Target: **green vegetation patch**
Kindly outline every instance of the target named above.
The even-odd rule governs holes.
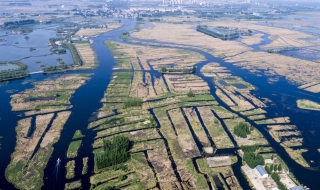
[[[0,73],[0,81],[12,80],[10,79],[12,79],[25,77],[29,75],[28,70],[27,72],[27,67],[24,63],[20,62],[12,62],[8,63],[1,63],[0,67],[2,65],[8,66],[7,65],[19,66],[15,69],[1,70]]]
[[[246,123],[240,122],[239,124],[234,127],[234,134],[240,137],[245,138],[252,132],[250,131],[254,129],[251,127]],[[253,129],[250,129],[251,128]]]
[[[264,165],[264,160],[263,156],[256,152],[259,148],[258,146],[254,145],[252,146],[244,146],[240,148],[244,151],[243,159],[248,165],[250,168],[254,168],[258,165]]]
[[[220,106],[211,106],[211,108],[221,119],[234,118],[239,116],[231,112]]]
[[[90,183],[94,185],[100,184],[111,180],[114,179],[119,179],[117,178],[121,175],[126,175],[132,173],[132,166],[124,165],[125,169],[111,170],[104,171],[100,173],[94,175],[90,177]]]
[[[241,112],[239,112],[243,115],[247,116],[256,115],[268,113],[266,111],[260,108],[258,108],[257,109]]]
[[[82,186],[81,181],[82,180],[77,180],[79,181],[76,181],[68,183],[65,184],[65,190],[68,190],[81,189]]]
[[[320,111],[320,105],[319,103],[308,100],[302,99],[304,100],[297,100],[297,106],[301,109],[313,110]]]
[[[196,185],[198,189],[207,189],[209,188],[206,178],[202,175],[198,173],[197,172],[194,167],[193,162],[192,164],[192,160],[188,159],[185,159],[184,162],[186,168],[188,172],[192,174],[196,182]]]
[[[105,42],[106,46],[111,50],[113,50],[117,49],[117,45],[118,47],[119,45],[113,41],[109,40],[108,40],[106,41]]]
[[[90,158],[86,157],[84,159],[83,157],[83,162],[82,175],[86,174],[88,171],[88,159]]]
[[[79,54],[78,53],[78,52],[75,47],[72,43],[68,43],[66,46],[66,49],[67,47],[70,51],[72,55],[74,62],[75,65],[79,65],[79,66],[83,65],[82,59],[81,58]]]
[[[82,141],[83,140],[76,140],[78,141],[74,141],[70,143],[67,153],[67,157],[69,158],[73,158],[77,157],[78,151],[81,145]]]
[[[95,168],[99,170],[100,169],[126,162],[129,158],[129,154],[128,152],[130,148],[131,144],[130,140],[126,137],[121,135],[113,137],[112,141],[108,140],[104,140],[103,143],[103,147],[104,153],[95,155]]]
[[[287,190],[286,186],[280,181],[280,175],[279,177],[278,173],[275,172],[271,174],[271,178],[275,181],[279,189],[280,190]]]
[[[142,100],[138,98],[131,98],[127,99],[124,103],[124,107],[126,108],[131,107],[141,106],[142,104]]]
[[[66,166],[66,177],[67,179],[71,179],[74,178],[75,174],[74,172],[75,166],[75,161],[73,160],[71,161],[69,161]]]
[[[77,139],[83,138],[84,136],[81,131],[82,130],[76,130],[76,131],[72,139],[74,140]]]

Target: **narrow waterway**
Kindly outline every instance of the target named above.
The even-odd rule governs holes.
[[[71,116],[65,125],[64,130],[62,131],[60,140],[54,146],[54,152],[45,170],[45,182],[50,178],[50,173],[55,166],[57,159],[61,158],[61,168],[71,159],[66,158],[66,154],[68,147],[76,130],[81,130],[85,136],[82,140],[82,146],[79,151],[77,158],[75,160],[76,164],[75,173],[75,178],[71,181],[81,180],[83,189],[90,189],[90,184],[89,180],[94,168],[94,159],[92,145],[97,132],[92,130],[88,130],[87,127],[92,114],[102,107],[100,100],[104,97],[104,93],[112,77],[112,69],[116,64],[110,50],[106,47],[105,42],[107,40],[114,40],[119,38],[120,34],[135,27],[135,21],[122,20],[125,24],[124,26],[108,33],[103,34],[93,39],[93,48],[96,52],[99,63],[99,67],[93,71],[94,74],[86,84],[79,88],[71,100],[71,104],[74,105]],[[82,160],[85,156],[89,158],[88,165],[88,171],[86,175],[82,175],[82,166],[83,168]],[[70,181],[65,179],[65,170],[63,167],[60,174],[61,176],[61,186],[57,189],[63,189],[65,183]],[[43,189],[52,189],[52,183],[45,183]]]

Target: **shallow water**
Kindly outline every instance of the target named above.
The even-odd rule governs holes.
[[[33,32],[29,33],[26,35],[21,34],[13,35],[8,35],[0,38],[6,39],[7,41],[0,43],[0,53],[1,51],[0,61],[17,61],[19,60],[24,63],[28,66],[28,70],[31,72],[41,71],[42,69],[39,65],[54,66],[59,66],[58,58],[61,58],[64,63],[69,64],[73,63],[72,55],[68,49],[66,54],[51,54],[50,49],[52,47],[48,46],[49,38],[57,38],[56,32],[53,30],[44,29],[43,27],[53,27],[53,25],[35,25]],[[40,64],[36,64],[37,60],[42,62]],[[35,50],[31,52],[30,48],[35,48]],[[29,38],[27,41],[24,36],[28,36]]]
[[[4,70],[13,69],[18,69],[19,67],[19,66],[11,64],[6,64],[8,65],[0,65],[0,71]]]
[[[235,84],[232,84],[232,86],[234,86],[239,89],[244,89],[248,88],[246,85],[239,83]]]

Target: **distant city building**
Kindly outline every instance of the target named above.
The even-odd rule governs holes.
[[[264,168],[260,165],[259,165],[255,167],[255,169],[257,173],[260,178],[265,178],[269,177],[269,175]]]
[[[165,5],[166,4],[171,4],[175,5],[176,4],[180,4],[181,5],[182,4],[182,0],[163,0],[163,4]]]

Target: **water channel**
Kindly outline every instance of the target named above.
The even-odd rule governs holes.
[[[88,82],[77,90],[71,99],[72,109],[72,114],[67,122],[59,140],[54,146],[54,151],[45,170],[45,185],[42,189],[62,189],[68,180],[64,179],[65,173],[64,166],[68,160],[66,156],[68,145],[72,140],[72,136],[76,130],[80,129],[85,136],[77,158],[75,159],[76,163],[75,177],[72,181],[82,179],[83,189],[90,189],[89,178],[93,170],[93,161],[92,144],[97,133],[87,129],[87,125],[92,114],[102,107],[101,100],[110,81],[112,73],[112,67],[115,66],[115,61],[112,56],[110,51],[104,46],[104,41],[109,39],[124,43],[119,37],[120,34],[135,27],[135,21],[129,20],[122,20],[126,24],[121,28],[99,36],[93,39],[93,47],[96,52],[100,65],[97,69],[88,72],[95,73]],[[320,135],[320,130],[318,126],[320,122],[319,113],[315,111],[303,111],[297,108],[295,101],[298,99],[311,99],[309,100],[320,102],[319,96],[296,88],[296,86],[290,84],[281,76],[279,81],[273,84],[268,84],[268,77],[264,76],[258,77],[245,70],[239,68],[230,63],[226,63],[223,59],[217,58],[206,52],[187,48],[182,49],[196,52],[202,54],[207,60],[197,64],[197,70],[195,74],[207,82],[210,88],[210,92],[222,106],[231,111],[215,94],[215,87],[212,77],[206,77],[200,73],[200,69],[209,62],[217,62],[229,69],[233,75],[241,77],[246,81],[259,88],[252,93],[257,97],[265,97],[272,101],[266,109],[268,118],[287,116],[291,117],[291,123],[298,126],[302,133],[304,140],[304,147],[308,149],[308,153],[304,155],[307,160],[314,160],[313,168],[318,167],[320,158],[319,153],[315,150],[320,147],[320,143],[318,139]],[[15,128],[19,119],[19,113],[11,112],[10,99],[10,95],[4,91],[11,89],[16,89],[20,92],[28,88],[32,88],[32,84],[22,85],[21,83],[26,80],[42,81],[49,76],[38,74],[24,79],[20,79],[12,81],[7,85],[0,87],[0,103],[1,107],[0,112],[0,136],[4,137],[1,141],[3,146],[0,150],[0,188],[7,189],[13,189],[12,185],[5,180],[4,173],[5,169],[10,161],[10,156],[14,150],[16,139]],[[320,185],[319,177],[320,173],[315,169],[307,169],[301,166],[291,159],[282,147],[272,139],[266,129],[266,126],[257,126],[252,122],[247,120],[262,132],[276,152],[282,157],[296,177],[304,184],[313,189],[317,189]],[[61,182],[59,187],[50,180],[50,176],[58,158],[62,160],[60,178]],[[239,181],[242,186],[247,187],[247,183],[241,173],[240,168],[241,164],[233,166],[234,172]],[[83,157],[89,157],[88,168],[88,172],[85,176],[81,174]],[[170,47],[171,43],[158,42],[153,40],[152,43]],[[74,71],[68,73],[83,73],[84,71]],[[157,73],[156,70],[150,73]],[[134,39],[138,41],[144,40]]]

